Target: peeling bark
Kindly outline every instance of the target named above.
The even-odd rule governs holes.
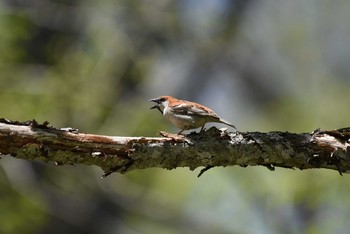
[[[104,177],[114,172],[125,173],[132,170],[156,167],[168,169],[173,169],[177,167],[188,167],[192,170],[198,167],[205,167],[201,173],[210,168],[217,166],[231,166],[235,165],[246,166],[262,165],[273,171],[275,167],[307,169],[316,168],[324,168],[337,170],[340,174],[350,170],[350,128],[328,131],[317,130],[311,133],[269,132],[265,133],[257,132],[229,132],[213,127],[203,133],[191,133],[182,137],[172,134],[162,133],[163,137],[128,137],[106,136],[81,133],[75,129],[69,128],[59,129],[48,126],[48,122],[39,125],[35,120],[24,122],[16,122],[0,118],[0,154],[23,159],[53,162],[57,165],[70,164],[76,164],[95,165],[101,167],[105,172]]]

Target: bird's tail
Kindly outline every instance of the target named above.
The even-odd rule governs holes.
[[[227,125],[237,130],[238,130],[234,125],[223,119],[220,119],[219,122]]]

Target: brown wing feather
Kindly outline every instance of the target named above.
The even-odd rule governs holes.
[[[177,114],[190,115],[194,115],[207,116],[211,117],[215,119],[220,119],[220,118],[215,112],[210,109],[209,108],[197,103],[186,101],[188,102],[184,102],[181,100],[177,101],[179,102],[174,103],[173,108],[173,112],[175,112]]]

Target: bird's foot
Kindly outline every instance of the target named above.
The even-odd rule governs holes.
[[[206,131],[207,130],[203,127],[205,126],[204,124],[201,128],[199,133],[202,133]]]

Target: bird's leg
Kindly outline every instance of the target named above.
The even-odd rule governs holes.
[[[201,127],[200,133],[204,132],[204,128],[205,124]]]
[[[181,133],[185,130],[182,130],[176,134],[181,135],[183,134]]]

